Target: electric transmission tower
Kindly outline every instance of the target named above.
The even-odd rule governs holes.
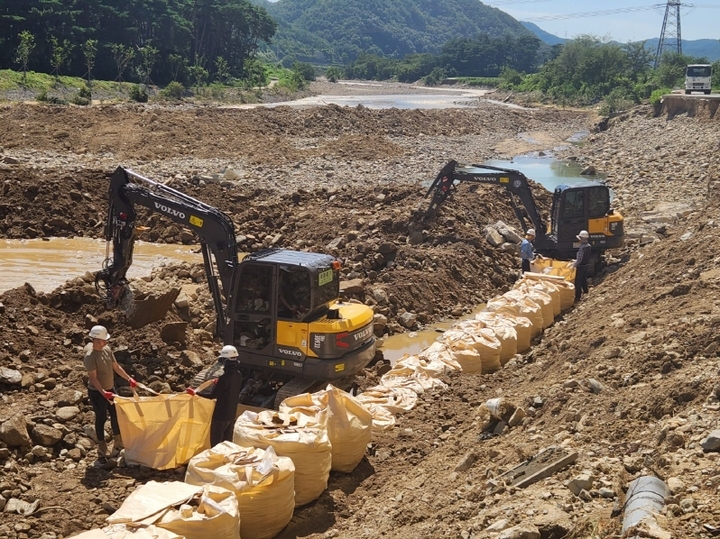
[[[655,59],[654,66],[656,69],[659,64],[663,54],[666,50],[675,51],[679,54],[682,54],[681,25],[680,11],[681,7],[681,0],[668,0],[666,6],[664,18]]]

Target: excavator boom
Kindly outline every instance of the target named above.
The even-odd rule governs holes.
[[[170,187],[146,178],[119,166],[111,176],[108,215],[105,228],[105,239],[113,245],[113,256],[105,261],[104,268],[96,275],[96,286],[103,289],[109,305],[117,305],[121,299],[127,286],[126,273],[132,263],[137,215],[135,207],[140,206],[161,214],[193,231],[200,238],[206,273],[218,316],[218,331],[220,335],[228,321],[221,295],[220,284],[225,291],[231,290],[234,269],[238,263],[234,225],[231,219],[219,210]]]
[[[517,170],[508,169],[484,165],[459,166],[456,161],[450,160],[443,168],[432,183],[425,196],[426,198],[432,194],[431,202],[424,214],[423,220],[428,221],[435,217],[444,201],[456,190],[456,183],[464,182],[497,185],[505,187],[508,193],[512,207],[522,225],[524,232],[531,228],[535,228],[538,240],[542,242],[546,234],[547,226],[543,221],[532,194],[526,176]]]

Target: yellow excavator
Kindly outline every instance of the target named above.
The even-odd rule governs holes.
[[[612,209],[610,203],[610,190],[605,184],[596,181],[580,180],[557,186],[554,191],[549,224],[544,220],[536,204],[526,176],[521,171],[485,165],[460,166],[456,161],[450,161],[440,171],[426,193],[426,197],[431,196],[430,206],[422,213],[423,220],[428,221],[436,216],[441,206],[456,190],[458,184],[465,182],[500,186],[506,189],[512,206],[524,232],[533,227],[536,231],[534,246],[536,252],[549,258],[569,260],[575,258],[579,243],[576,237],[581,230],[587,230],[590,236],[592,257],[588,274],[593,275],[604,253],[607,249],[615,249],[624,246],[624,220],[621,214]]]
[[[200,241],[208,285],[212,294],[217,320],[217,332],[225,344],[236,345],[243,370],[244,387],[241,393],[241,403],[252,406],[273,407],[287,396],[305,391],[321,383],[351,378],[374,358],[375,352],[372,308],[361,304],[344,302],[339,299],[340,262],[331,255],[281,249],[269,249],[250,254],[239,260],[234,225],[231,219],[221,211],[170,187],[120,167],[111,175],[105,237],[114,248],[96,277],[96,286],[111,308],[122,304],[128,289],[126,274],[131,264],[137,220],[136,205],[158,213],[194,232]],[[211,377],[214,373],[211,368],[204,376]]]

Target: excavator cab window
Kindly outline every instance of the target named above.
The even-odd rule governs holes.
[[[588,197],[588,218],[595,219],[605,217],[610,212],[610,200],[609,189],[604,186],[598,186],[596,187],[591,187],[587,189]]]
[[[304,267],[280,265],[278,281],[278,318],[289,320],[301,320],[311,309],[311,291],[310,274]]]
[[[584,218],[585,213],[584,206],[584,190],[566,190],[562,212],[562,219],[571,219]]]
[[[575,235],[581,230],[587,228],[587,216],[585,204],[586,200],[585,193],[586,189],[582,188],[568,188],[558,187],[555,192],[555,196],[553,212],[553,230],[557,232],[558,241],[562,242],[575,241]]]
[[[239,346],[256,350],[263,350],[273,343],[271,321],[272,305],[271,300],[273,273],[272,269],[259,264],[242,264],[239,279],[238,295],[233,331],[234,343]]]

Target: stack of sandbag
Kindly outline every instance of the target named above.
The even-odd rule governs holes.
[[[236,445],[263,448],[273,447],[277,455],[291,458],[295,466],[295,506],[304,505],[318,498],[327,487],[332,463],[332,449],[326,428],[305,415],[289,415],[270,410],[259,412],[246,411],[238,417],[234,426],[233,441]]]
[[[548,283],[557,288],[559,292],[561,307],[562,312],[572,307],[574,303],[575,289],[574,284],[561,277],[557,276],[527,272],[522,276],[526,279],[546,284]]]
[[[130,528],[141,528],[153,525],[188,539],[238,539],[240,523],[238,508],[238,502],[234,493],[226,489],[211,485],[198,486],[176,481],[163,483],[150,481],[129,495],[118,510],[106,519],[110,525],[124,525]]]
[[[515,289],[524,290],[529,292],[534,290],[542,292],[551,296],[553,315],[555,317],[560,316],[562,309],[560,293],[559,287],[554,286],[550,281],[545,280],[532,279],[525,277],[516,283],[514,287]]]
[[[463,321],[458,324],[459,328],[467,329],[469,331],[477,331],[477,328],[485,328],[492,331],[495,337],[500,342],[499,359],[500,365],[504,365],[518,353],[518,338],[516,329],[512,323],[495,313],[486,313],[491,316],[484,318],[475,316],[475,319]]]
[[[533,323],[527,317],[523,316],[516,316],[509,313],[483,311],[475,315],[475,319],[482,321],[488,327],[494,329],[499,325],[506,325],[515,329],[516,343],[516,353],[523,353],[531,347]],[[507,354],[503,347],[503,352],[501,356],[501,363]],[[512,344],[509,345],[511,351]],[[498,337],[502,341],[502,338]]]
[[[269,539],[277,535],[291,520],[294,510],[294,488],[295,466],[289,457],[277,456],[272,446],[265,449],[239,446],[231,442],[225,441],[195,456],[189,461],[185,477],[185,482],[192,485],[213,485],[227,489],[235,494],[241,516],[240,535],[243,539]]]
[[[436,378],[452,369],[448,363],[436,359],[430,358],[422,354],[412,355],[406,354],[395,362],[395,367],[408,367],[412,369],[417,373],[424,374],[432,378]]]
[[[502,345],[492,329],[488,328],[479,320],[471,320],[457,324],[443,334],[443,340],[453,352],[455,358],[463,367],[463,372],[474,372],[491,373],[497,371],[501,365],[500,358]],[[477,353],[473,356],[467,348],[473,349]]]
[[[503,295],[506,297],[521,300],[531,301],[535,303],[541,308],[542,322],[542,329],[545,329],[551,326],[554,322],[554,312],[550,295],[541,291],[527,287],[520,289],[513,289]]]
[[[445,343],[436,341],[417,355],[431,364],[436,364],[441,363],[444,367],[444,372],[458,371],[462,370],[461,366],[454,358],[452,352]]]
[[[363,392],[357,395],[357,400],[371,413],[373,421],[372,426],[372,430],[377,432],[381,431],[388,430],[394,426],[396,422],[395,414],[413,409],[416,405],[417,401],[417,393],[410,389],[395,387],[394,388],[379,385],[367,389]]]
[[[536,303],[525,298],[519,300],[515,295],[514,297],[504,295],[491,299],[487,304],[485,309],[489,312],[494,312],[500,314],[508,314],[527,318],[531,324],[531,337],[534,337],[542,333],[543,327],[543,318],[540,306]]]
[[[116,396],[114,404],[122,437],[125,447],[125,459],[128,464],[136,464],[160,470],[173,469],[185,464],[196,454],[210,447],[210,427],[215,401],[183,393],[142,397],[127,398]]]
[[[410,356],[399,359],[393,368],[381,377],[381,385],[391,388],[404,388],[413,390],[416,394],[421,394],[430,389],[447,389],[447,386],[444,382],[422,370],[417,369],[418,366],[428,366],[427,362],[418,361],[417,356]]]
[[[329,384],[325,390],[310,394],[308,393],[287,398],[279,405],[280,412],[288,415],[314,413],[317,421],[327,429],[329,440],[332,446],[332,470],[348,473],[352,472],[364,457],[367,444],[370,443],[373,418],[369,411],[351,395]]]

